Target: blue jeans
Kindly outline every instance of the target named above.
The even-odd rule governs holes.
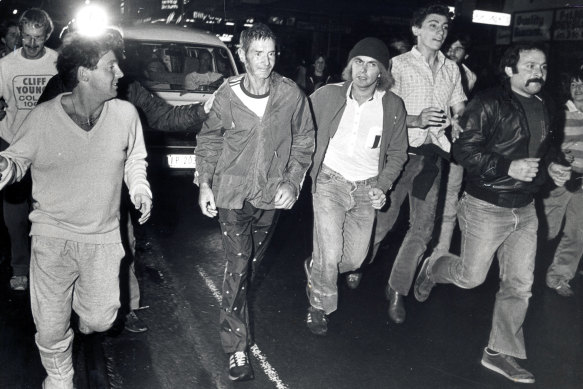
[[[461,165],[451,162],[449,165],[449,171],[447,179],[443,213],[441,217],[441,226],[438,241],[434,251],[437,251],[445,253],[449,252],[453,233],[457,218],[457,209],[463,178],[464,169]]]
[[[394,187],[390,195],[389,209],[377,213],[373,251],[374,256],[381,242],[393,227],[398,218],[401,206],[408,196],[410,212],[409,222],[410,226],[404,239],[394,262],[389,280],[389,284],[393,290],[405,296],[408,294],[414,278],[417,267],[422,258],[431,239],[433,231],[440,183],[440,174],[439,172],[424,200],[417,198],[412,195],[414,180],[421,171],[424,163],[424,157],[416,155],[409,155],[409,159],[405,166],[401,176]],[[437,161],[439,167],[441,161]]]
[[[429,278],[436,283],[451,283],[466,289],[474,288],[484,282],[495,254],[497,254],[500,271],[500,288],[496,295],[492,325],[488,347],[495,351],[519,358],[526,358],[523,331],[523,324],[531,296],[537,241],[538,222],[534,202],[521,208],[503,208],[471,196],[465,193],[460,201],[458,212],[459,223],[462,233],[461,256],[450,254],[442,255],[438,253],[430,258],[428,269]]]
[[[368,193],[377,183],[377,177],[361,181],[353,182],[345,179],[339,174],[324,166],[316,179],[316,191],[313,195],[314,221],[312,264],[311,276],[312,290],[309,299],[312,306],[329,314],[337,309],[338,292],[337,283],[338,274],[353,271],[359,268],[366,257],[369,247],[375,215],[375,210],[372,206]]]
[[[583,254],[583,190],[580,189],[575,192],[570,192],[564,187],[558,187],[551,191],[549,197],[543,200],[545,214],[549,228],[549,238],[552,239],[559,235],[563,221],[565,221],[561,237],[552,262],[547,272],[546,279],[547,285],[552,288],[557,288],[562,284],[567,283],[574,278],[580,260]]]

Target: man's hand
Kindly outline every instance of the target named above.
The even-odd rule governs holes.
[[[511,177],[517,180],[527,182],[531,182],[536,176],[538,172],[538,167],[540,158],[526,158],[512,161],[509,167],[508,174]]]
[[[133,197],[132,201],[136,209],[141,212],[141,216],[138,220],[140,224],[144,224],[150,217],[153,204],[152,199],[146,194],[137,194]]]
[[[291,209],[296,201],[296,189],[291,183],[287,182],[282,182],[278,187],[275,194],[274,203],[276,209]]]
[[[456,114],[451,118],[452,132],[452,141],[455,142],[463,131],[463,129],[459,124],[459,116],[460,115]]]
[[[372,188],[368,193],[370,199],[372,204],[373,209],[381,209],[386,203],[386,196],[385,194],[381,189],[377,188]]]
[[[435,127],[440,126],[445,123],[446,119],[446,115],[444,111],[439,108],[433,107],[428,107],[423,110],[417,117],[413,124],[417,127],[424,129],[428,127]]]
[[[200,185],[199,192],[199,206],[203,214],[204,215],[211,218],[215,217],[218,213],[215,203],[214,195],[209,184],[204,183]]]
[[[2,98],[0,98],[0,121],[3,120],[6,115],[6,109],[8,106],[4,99]]]
[[[570,179],[571,175],[571,167],[562,165],[555,163],[551,163],[548,167],[548,171],[549,175],[552,179],[556,186],[561,187]]]
[[[9,164],[8,160],[2,156],[0,156],[0,172],[5,170],[8,166]]]

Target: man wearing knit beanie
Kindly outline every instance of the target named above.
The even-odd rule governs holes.
[[[389,90],[393,80],[388,72],[389,52],[385,44],[377,38],[365,38],[356,44],[350,52],[347,65],[342,74],[345,82],[323,86],[310,96],[318,130],[315,154],[311,171],[314,215],[313,256],[305,261],[309,305],[307,319],[308,328],[316,335],[325,335],[327,331],[327,316],[336,310],[338,297],[337,284],[338,274],[354,271],[360,267],[368,251],[376,211],[386,205],[386,195],[401,172],[407,157],[406,111],[402,100]]]
[[[450,19],[448,7],[441,5],[430,5],[415,12],[411,22],[412,32],[416,39],[416,45],[408,52],[392,58],[392,74],[396,82],[391,90],[403,99],[407,110],[407,126],[409,145],[409,158],[403,172],[390,197],[390,208],[378,212],[373,249],[373,258],[385,236],[394,227],[402,204],[408,196],[410,208],[410,227],[396,257],[385,291],[386,297],[389,301],[389,318],[395,323],[402,323],[405,319],[404,296],[408,295],[418,265],[422,259],[432,236],[440,183],[440,169],[444,159],[449,159],[450,143],[445,130],[452,126],[452,139],[456,140],[458,128],[457,119],[464,109],[466,97],[463,91],[459,69],[456,63],[446,58],[440,51],[447,36]]]

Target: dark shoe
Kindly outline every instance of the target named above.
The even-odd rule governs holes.
[[[563,282],[558,285],[558,286],[553,288],[557,293],[558,294],[563,297],[570,297],[574,295],[574,291],[572,290],[567,282]]]
[[[429,262],[432,257],[427,257],[423,263],[418,276],[415,282],[414,287],[414,293],[415,297],[419,302],[423,302],[427,300],[435,284],[429,277],[428,270]]]
[[[310,306],[308,309],[307,319],[306,321],[308,327],[313,334],[320,336],[325,336],[327,332],[327,317],[324,311]]]
[[[10,288],[14,291],[26,291],[28,288],[28,278],[25,274],[24,276],[13,276],[10,280]]]
[[[230,355],[229,360],[229,379],[233,381],[243,381],[250,380],[254,379],[254,375],[253,370],[250,364],[247,352],[243,351],[239,351]]]
[[[142,333],[148,330],[147,325],[136,315],[135,311],[131,310],[126,316],[125,321],[125,329],[133,333]]]
[[[309,300],[310,297],[310,293],[312,289],[311,278],[311,271],[313,262],[311,256],[304,261],[304,269],[306,276],[307,279],[306,292]]]
[[[534,383],[535,379],[532,373],[519,366],[514,357],[501,353],[492,355],[485,349],[482,356],[481,364],[485,367],[495,372],[500,374],[514,382],[521,383]]]
[[[406,313],[404,305],[404,299],[402,295],[395,291],[388,285],[385,290],[385,295],[389,301],[389,306],[388,313],[389,317],[394,323],[399,324],[403,323],[406,317]]]
[[[346,280],[347,286],[351,289],[356,289],[359,285],[361,281],[362,277],[362,273],[360,272],[352,272],[348,274],[347,273]]]

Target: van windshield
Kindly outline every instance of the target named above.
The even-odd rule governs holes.
[[[226,48],[182,43],[138,41],[125,40],[125,58],[123,66],[124,72],[133,78],[140,80],[145,87],[157,91],[181,91],[212,92],[220,86],[225,78],[236,74]]]

